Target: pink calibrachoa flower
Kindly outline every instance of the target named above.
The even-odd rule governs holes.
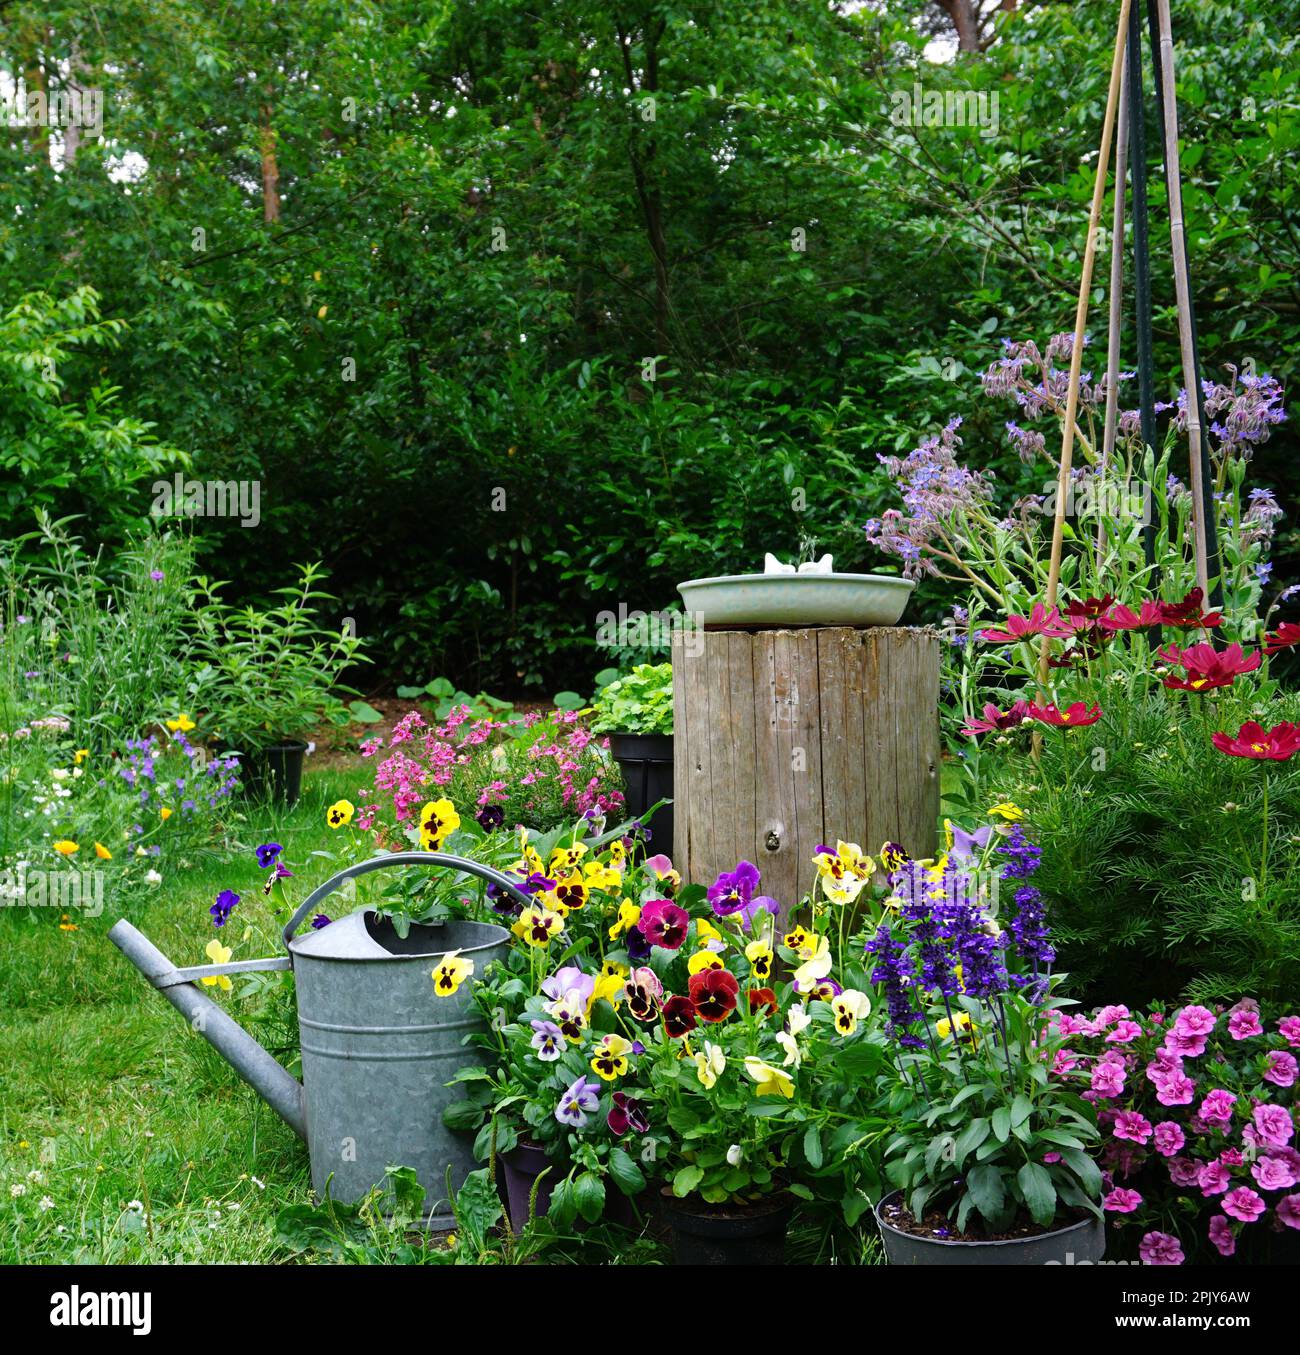
[[[1141,1025],[1133,1021],[1125,1019],[1119,1021],[1114,1028],[1104,1037],[1107,1043],[1129,1043],[1143,1035]]]
[[[1238,1010],[1231,1015],[1228,1022],[1228,1029],[1231,1036],[1234,1040],[1241,1041],[1264,1033],[1262,1025],[1257,1012],[1246,1010]]]
[[[1225,1195],[1222,1204],[1225,1213],[1241,1222],[1250,1223],[1259,1218],[1266,1208],[1264,1200],[1253,1190],[1248,1187],[1242,1186]]]
[[[1119,1095],[1125,1084],[1125,1071],[1122,1065],[1111,1062],[1100,1062],[1094,1067],[1090,1084],[1092,1091],[1101,1096],[1110,1097]]]
[[[1198,1175],[1198,1182],[1202,1193],[1206,1198],[1226,1193],[1231,1183],[1231,1177],[1227,1168],[1218,1161],[1201,1164]]]
[[[1102,1205],[1103,1209],[1110,1212],[1123,1213],[1131,1213],[1140,1207],[1143,1202],[1143,1198],[1140,1193],[1134,1190],[1117,1187],[1113,1189],[1103,1198]]]
[[[1295,1082],[1299,1071],[1296,1058],[1286,1051],[1276,1050],[1270,1052],[1266,1057],[1266,1069],[1263,1075],[1263,1079],[1280,1087],[1291,1087]]]
[[[1287,1196],[1276,1203],[1275,1210],[1275,1215],[1278,1221],[1288,1227],[1295,1229],[1300,1229],[1300,1193]]]
[[[1108,1028],[1119,1021],[1127,1020],[1131,1015],[1130,1009],[1126,1005],[1120,1004],[1105,1005],[1097,1011],[1094,1020],[1094,1027],[1097,1032]]]
[[[1170,1076],[1157,1085],[1157,1099],[1160,1104],[1167,1106],[1191,1104],[1196,1087],[1193,1081],[1181,1072]]]
[[[1261,1104],[1254,1108],[1252,1119],[1257,1138],[1266,1144],[1279,1147],[1285,1146],[1293,1136],[1294,1128],[1290,1111],[1279,1105]]]
[[[1157,1152],[1165,1157],[1172,1157],[1184,1147],[1186,1140],[1182,1128],[1173,1121],[1165,1121],[1155,1125],[1153,1132],[1153,1145]]]
[[[1208,1233],[1211,1242],[1223,1257],[1230,1257],[1236,1253],[1236,1239],[1228,1219],[1222,1215],[1215,1215],[1210,1221]]]
[[[1136,1111],[1122,1111],[1117,1115],[1113,1131],[1114,1138],[1124,1139],[1144,1145],[1152,1134],[1152,1126],[1146,1118]]]
[[[1287,1043],[1294,1047],[1300,1047],[1300,1016],[1291,1015],[1283,1018],[1278,1023],[1280,1032]]]
[[[1181,1036],[1206,1036],[1213,1031],[1217,1019],[1213,1013],[1203,1006],[1189,1005],[1179,1010],[1175,1018],[1174,1028]]]
[[[1217,1160],[1224,1165],[1229,1167],[1242,1165],[1244,1161],[1244,1156],[1241,1150],[1236,1148],[1228,1148],[1220,1153]]]
[[[1235,1102],[1238,1098],[1235,1094],[1223,1089],[1215,1089],[1208,1093],[1202,1102],[1197,1113],[1201,1119],[1208,1122],[1225,1124],[1230,1123]]]
[[[1168,1168],[1171,1180],[1176,1185],[1186,1187],[1199,1185],[1199,1177],[1200,1165],[1190,1158],[1180,1157],[1175,1157],[1168,1160]]]
[[[1290,1188],[1298,1183],[1290,1166],[1284,1159],[1265,1157],[1256,1161],[1251,1168],[1251,1173],[1258,1186],[1266,1190],[1278,1190]]]
[[[1139,1254],[1143,1264],[1172,1266],[1184,1264],[1185,1257],[1178,1239],[1168,1234],[1157,1231],[1150,1231],[1143,1237],[1139,1246]]]
[[[1198,1057],[1206,1051],[1208,1036],[1204,1035],[1180,1033],[1177,1029],[1171,1028],[1165,1034],[1164,1049],[1176,1058]]]

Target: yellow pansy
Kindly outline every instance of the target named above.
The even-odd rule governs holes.
[[[954,1023],[958,1031],[969,1030],[972,1022],[969,1015],[966,1011],[958,1011],[951,1022],[947,1017],[939,1019],[936,1025],[936,1031],[940,1038],[947,1038],[952,1032]]]
[[[621,872],[626,859],[626,848],[621,838],[616,838],[610,844],[608,849],[609,855],[609,863],[611,867]]]
[[[77,749],[74,754],[74,764],[79,765],[89,757],[89,749]]]
[[[101,843],[96,841],[94,845],[94,849],[97,857],[102,860],[112,860],[112,852]]]
[[[697,1070],[697,1078],[703,1087],[711,1090],[726,1067],[726,1057],[723,1049],[706,1040],[702,1051],[696,1052],[693,1056]]]
[[[204,953],[213,964],[226,964],[230,962],[233,953],[230,947],[222,945],[218,939],[214,938],[206,945]],[[223,991],[231,991],[233,986],[228,974],[202,977],[201,982],[204,986],[217,986]]]
[[[990,816],[998,816],[1009,822],[1019,822],[1025,818],[1025,811],[1011,801],[1003,801],[991,806],[987,812]]]
[[[572,869],[580,862],[587,852],[587,845],[582,842],[576,842],[567,847],[553,849],[549,866],[548,875]]]
[[[187,714],[182,713],[175,719],[166,721],[166,727],[173,732],[188,732],[196,728],[195,722],[191,720]]]
[[[437,997],[446,997],[455,994],[464,980],[474,974],[474,960],[462,958],[458,949],[444,955],[436,964],[431,973]]]
[[[345,799],[341,799],[330,806],[327,811],[327,823],[333,829],[337,829],[350,823],[355,812],[355,807],[351,802]]]
[[[588,1007],[588,1013],[596,1002],[602,1000],[607,1000],[616,1011],[621,1002],[625,980],[622,974],[607,974],[602,971],[594,985]]]
[[[623,1037],[616,1034],[607,1034],[603,1038],[590,1061],[590,1066],[602,1080],[611,1081],[627,1072],[629,1065],[626,1055],[632,1048],[631,1043]]]
[[[425,804],[420,813],[419,829],[421,844],[425,850],[437,851],[444,840],[460,826],[460,817],[451,801],[444,798],[439,800]]]
[[[608,892],[615,892],[622,887],[622,875],[615,869],[593,860],[582,865],[584,882],[589,890]]]
[[[53,843],[53,849],[60,854],[66,857],[76,853],[79,849],[79,845],[75,842],[68,839],[63,839]]]
[[[911,858],[902,846],[893,842],[885,842],[880,848],[878,853],[882,866],[886,871],[891,872],[901,869]]]
[[[811,987],[829,974],[833,963],[828,939],[824,936],[816,938],[816,943],[799,967],[795,971],[793,977],[801,992]]]
[[[620,905],[617,919],[609,929],[608,934],[611,940],[617,939],[624,931],[636,925],[639,920],[641,910],[638,905],[625,901]]]
[[[783,936],[782,944],[787,948],[802,954],[816,942],[816,935],[800,925],[796,925],[792,930]]]
[[[552,876],[556,880],[554,888],[541,896],[544,903],[565,915],[571,910],[576,910],[584,907],[588,899],[588,889],[580,874],[575,870],[562,878],[555,877],[553,869]]]
[[[751,977],[760,980],[765,980],[771,976],[773,952],[767,940],[760,938],[747,945],[744,952],[751,965]]]
[[[564,930],[564,920],[556,911],[535,907],[529,907],[524,909],[512,928],[514,934],[532,947],[546,947],[552,938],[560,935]]]
[[[725,942],[722,934],[714,924],[706,918],[699,918],[696,922],[696,944],[699,949],[719,950],[724,947]]]
[[[790,1099],[794,1094],[794,1083],[787,1073],[770,1065],[756,1056],[747,1056],[744,1060],[745,1073],[758,1084],[755,1091],[756,1097],[771,1096],[780,1096]]]
[[[844,1036],[853,1035],[859,1020],[865,1017],[871,1010],[870,1000],[865,994],[857,990],[845,989],[839,994],[833,997],[831,1002],[837,1032]]]
[[[688,960],[688,974],[693,975],[707,969],[720,969],[725,968],[724,962],[717,953],[707,950],[699,950],[690,956]]]
[[[801,1062],[801,1053],[794,1035],[785,1031],[779,1031],[776,1036],[777,1041],[782,1047],[785,1052],[785,1057],[783,1061],[783,1067],[792,1067],[797,1069]]]
[[[629,972],[627,967],[614,960],[606,959],[602,964],[599,976],[617,979],[620,982],[624,982]]]
[[[869,881],[875,868],[874,863],[857,844],[839,840],[834,852],[824,847],[814,855],[824,895],[834,903],[847,903],[854,900]]]

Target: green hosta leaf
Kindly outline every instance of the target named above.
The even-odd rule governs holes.
[[[1005,1193],[1001,1172],[993,1166],[981,1165],[973,1168],[967,1175],[967,1184],[976,1208],[989,1223],[996,1223],[1005,1212]]]
[[[1049,1174],[1044,1167],[1036,1163],[1024,1163],[1017,1174],[1017,1180],[1025,1202],[1035,1222],[1042,1226],[1049,1226],[1055,1217],[1056,1205],[1056,1191]]]
[[[424,688],[404,685],[399,685],[396,689],[396,694],[400,699],[409,700],[414,700],[419,698],[426,694]]]
[[[581,709],[586,704],[585,699],[578,693],[571,691],[562,691],[554,695],[553,702],[559,710],[570,711]]]
[[[368,703],[362,700],[353,700],[348,707],[353,721],[363,723],[376,723],[382,721],[384,715]]]

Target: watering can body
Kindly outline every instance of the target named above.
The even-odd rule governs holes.
[[[463,1092],[446,1085],[458,1069],[480,1057],[468,1038],[483,1027],[467,981],[451,996],[437,996],[431,976],[435,961],[453,949],[474,962],[477,976],[506,951],[510,933],[493,924],[455,920],[427,926],[414,924],[403,938],[388,920],[365,907],[323,928],[294,937],[298,924],[349,878],[391,866],[444,865],[490,881],[526,902],[509,878],[476,862],[438,853],[415,852],[375,858],[337,874],[310,895],[284,929],[288,957],[178,969],[125,919],[114,925],[108,936],[153,984],[307,1142],[316,1194],[350,1204],[382,1184],[389,1167],[404,1166],[415,1169],[431,1209],[429,1228],[451,1226],[449,1195],[475,1166],[470,1136],[446,1128],[442,1111]],[[303,1078],[301,1085],[196,985],[201,978],[260,969],[292,969],[295,979]]]

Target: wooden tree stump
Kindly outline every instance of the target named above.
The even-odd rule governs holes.
[[[675,864],[685,879],[706,883],[746,858],[762,872],[762,891],[781,903],[783,919],[812,884],[814,849],[839,838],[859,843],[873,857],[884,841],[897,841],[916,857],[933,855],[938,811],[940,746],[938,719],[939,645],[937,633],[919,628],[825,628],[673,634]]]

